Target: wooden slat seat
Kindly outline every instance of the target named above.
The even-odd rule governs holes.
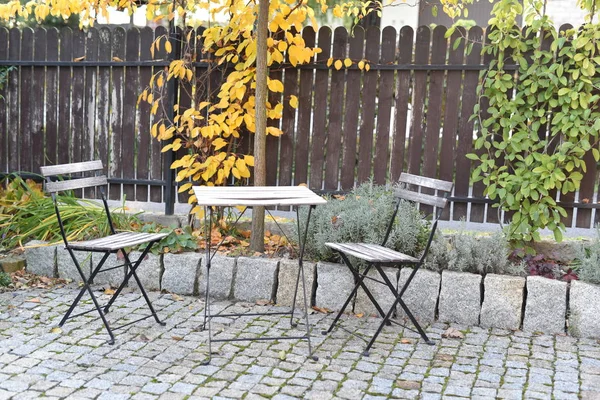
[[[418,263],[419,259],[377,244],[353,243],[325,243],[325,245],[333,249],[355,257],[369,262],[388,263]]]
[[[153,233],[122,232],[113,235],[81,242],[70,242],[69,246],[74,249],[78,250],[95,251],[116,251],[126,247],[136,246],[142,244],[160,240],[168,235],[168,233]]]

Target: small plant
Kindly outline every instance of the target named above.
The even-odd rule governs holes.
[[[157,245],[152,248],[152,252],[155,254],[162,253],[179,253],[185,251],[195,251],[198,247],[198,238],[189,226],[186,226],[182,228],[172,229],[163,227],[153,222],[153,223],[142,225],[139,230],[142,232],[151,233],[171,233],[161,240]],[[142,250],[147,246],[145,244],[139,248]]]
[[[511,259],[516,260],[514,261],[521,260],[525,263],[525,267],[529,276],[542,276],[551,279],[555,279],[561,275],[560,267],[558,261],[552,257],[543,253],[539,253],[534,255],[526,254],[526,251],[522,249],[516,249],[511,255]]]
[[[306,250],[307,256],[323,261],[339,261],[333,251],[323,243],[328,242],[354,242],[381,243],[394,210],[394,195],[392,191],[384,187],[367,183],[360,186],[345,196],[339,196],[329,199],[328,203],[314,209],[307,237]],[[422,221],[422,216],[416,207],[408,202],[402,201],[392,230],[386,245],[391,248],[407,254],[418,255],[426,243],[429,231],[428,223]],[[305,212],[301,217],[301,221],[306,219]]]
[[[12,280],[9,274],[8,274],[4,272],[0,271],[0,287],[7,287],[11,285],[12,284]]]
[[[509,259],[510,249],[507,241],[500,231],[490,236],[479,236],[460,230],[456,235],[448,237],[436,236],[431,248],[425,267],[437,271],[446,269],[456,271],[475,273],[484,275],[490,273],[498,274],[523,275],[524,271],[522,263],[515,263]]]
[[[579,279],[586,282],[596,284],[600,284],[600,230],[597,236],[589,246],[581,245],[578,250],[577,255],[576,268]]]

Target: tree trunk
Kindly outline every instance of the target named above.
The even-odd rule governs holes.
[[[267,114],[266,110],[267,92],[267,78],[268,74],[267,61],[267,40],[268,32],[269,0],[261,0],[259,3],[259,9],[257,27],[256,84],[256,99],[255,103],[256,119],[256,130],[254,144],[254,155],[255,159],[254,172],[254,185],[259,186],[266,185],[266,162],[265,158],[266,148],[266,134]],[[264,220],[265,212],[264,207],[253,207],[250,247],[255,252],[264,252]]]

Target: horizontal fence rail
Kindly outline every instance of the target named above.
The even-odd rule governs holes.
[[[485,43],[487,33],[479,27],[456,31],[446,39],[447,28],[422,26],[415,30],[410,27],[363,30],[358,26],[351,35],[343,28],[304,29],[302,35],[307,46],[318,45],[322,50],[311,64],[295,67],[284,63],[271,69],[270,76],[284,83],[284,94],[270,94],[269,101],[284,101],[283,118],[269,123],[285,132],[281,137],[267,137],[267,185],[294,185],[305,183],[320,193],[346,193],[360,183],[392,184],[403,171],[456,182],[450,210],[444,218],[477,222],[498,222],[498,212],[483,195],[483,185],[470,180],[471,162],[464,156],[471,151],[476,128],[470,120],[476,101],[480,72],[487,69],[490,57],[481,55],[481,43]],[[136,100],[153,75],[170,64],[163,49],[151,57],[150,46],[155,38],[169,34],[165,28],[120,28],[96,27],[83,31],[69,29],[0,29],[0,66],[16,66],[0,94],[0,176],[18,171],[39,172],[40,166],[99,159],[107,166],[110,199],[167,202],[171,181],[160,143],[150,137],[150,126],[165,115],[150,116],[150,106]],[[567,226],[592,227],[600,217],[596,186],[597,166],[590,161],[579,193],[556,197],[569,212],[564,221]],[[211,73],[212,89],[193,90],[188,86],[173,87],[164,105],[177,104],[182,112],[213,93],[226,73]],[[211,67],[200,43],[193,42],[186,51],[197,80],[205,79]],[[354,60],[353,67],[337,70],[326,65],[329,57]],[[453,46],[458,37],[465,37],[472,42],[472,51],[467,52],[464,40]],[[252,149],[252,137],[245,137],[240,144],[243,149]],[[369,61],[370,71],[357,69],[356,63],[361,60]],[[287,100],[293,95],[299,97],[298,109],[290,107]],[[186,194],[178,194],[177,201],[186,201]],[[506,70],[517,71],[517,65],[507,65]]]

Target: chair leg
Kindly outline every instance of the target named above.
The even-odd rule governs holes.
[[[110,339],[108,343],[112,345],[115,341],[114,336],[97,299],[93,292],[89,283],[93,280],[108,257],[108,253],[104,256],[89,278],[86,278],[73,252],[70,248],[67,248],[84,283],[84,286],[59,324],[60,327],[62,327],[82,297],[85,291],[87,291],[92,299],[95,307],[98,312],[109,335]]]
[[[378,271],[394,295],[398,300],[398,304],[400,305],[415,327],[424,341],[429,345],[433,345],[435,343],[430,340],[416,319],[402,300],[402,296],[418,270],[419,266],[415,267],[413,271],[404,285],[400,293],[395,289],[389,279],[380,266],[377,266]]]
[[[346,300],[340,311],[339,311],[334,320],[328,329],[321,332],[324,336],[325,335],[331,332],[343,313],[358,290],[358,288],[362,285],[367,272],[371,268],[372,264],[369,264],[366,269],[364,275],[358,275],[358,281],[350,294]],[[342,257],[349,267],[353,273],[353,276],[355,273],[353,267],[350,263],[348,259],[342,253]]]

